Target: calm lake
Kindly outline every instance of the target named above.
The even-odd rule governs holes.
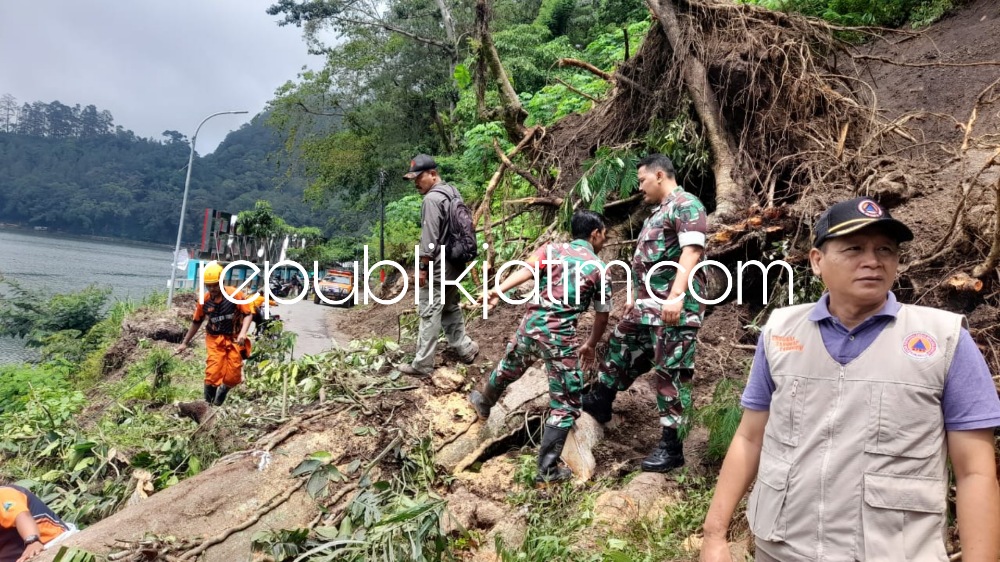
[[[169,281],[172,248],[144,245],[134,245],[84,239],[33,231],[0,229],[0,275],[30,288],[40,288],[51,294],[77,291],[91,284],[112,288],[110,300],[140,299],[154,291],[165,291]],[[30,359],[33,355],[32,350],[25,349],[19,340],[0,337],[0,364],[14,363]],[[6,289],[0,286],[0,299]]]

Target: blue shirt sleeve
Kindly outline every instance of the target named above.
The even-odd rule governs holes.
[[[759,336],[748,381],[742,396],[741,405],[748,410],[765,411],[769,410],[772,395],[775,389],[775,385],[771,375],[764,347],[764,331]]]
[[[945,383],[942,400],[942,407],[946,431],[986,429],[1000,426],[1000,398],[985,359],[967,330],[963,327]]]

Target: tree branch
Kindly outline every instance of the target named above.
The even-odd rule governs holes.
[[[653,95],[648,89],[629,78],[626,77],[619,73],[613,75],[600,69],[589,63],[576,59],[568,58],[558,59],[557,64],[560,68],[568,66],[580,68],[589,72],[611,83],[621,83],[626,85],[647,96]]]
[[[527,171],[515,165],[501,149],[496,139],[493,139],[493,145],[496,153],[504,165],[509,169],[513,171],[523,178],[536,188],[540,192],[545,191],[545,188],[539,179],[536,178]],[[519,144],[518,146],[523,146]]]
[[[366,21],[340,16],[334,18],[339,21],[356,25],[378,28],[402,35],[415,41],[440,48],[452,57],[458,56],[455,46],[442,41],[418,35],[394,25],[381,21]]]
[[[559,78],[555,78],[555,80],[571,91],[596,103],[600,101],[600,100],[578,89],[572,85],[565,81]]]

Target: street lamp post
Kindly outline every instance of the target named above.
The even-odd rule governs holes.
[[[249,111],[226,111],[212,114],[205,118],[197,127],[194,135],[191,139],[191,143],[189,161],[187,167],[186,177],[182,201],[181,213],[174,252],[171,261],[171,275],[169,287],[167,304],[168,308],[172,306],[172,300],[174,289],[177,269],[176,264],[176,257],[179,250],[181,241],[189,187],[195,150],[196,139],[201,127],[210,119],[219,115],[234,114],[247,114]]]

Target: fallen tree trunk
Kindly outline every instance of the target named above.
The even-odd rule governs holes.
[[[681,66],[684,85],[691,99],[712,149],[713,157],[713,170],[716,186],[716,214],[722,216],[731,215],[742,206],[744,196],[742,184],[737,179],[733,143],[714,91],[708,79],[707,69],[693,50],[690,35],[683,30],[672,0],[647,0],[647,4],[661,25],[673,50],[675,64]]]

